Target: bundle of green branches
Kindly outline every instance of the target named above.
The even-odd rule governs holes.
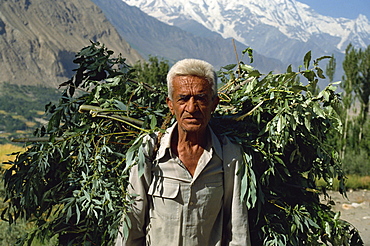
[[[61,85],[66,87],[58,105],[46,105],[51,118],[46,128],[36,129],[34,137],[24,141],[34,142],[25,152],[19,153],[4,177],[8,206],[2,213],[2,217],[12,224],[21,218],[34,223],[33,230],[27,233],[21,242],[30,244],[35,237],[45,241],[56,235],[59,245],[111,245],[117,236],[119,224],[123,222],[124,234],[128,232],[130,225],[129,221],[121,221],[131,202],[126,192],[128,170],[133,165],[142,163],[141,147],[144,135],[167,127],[173,121],[165,104],[166,91],[165,84],[150,85],[135,80],[135,74],[122,57],[112,58],[113,52],[98,43],[93,43],[80,51],[74,60],[79,66],[70,80]],[[338,179],[344,192],[344,177],[336,153],[326,141],[326,135],[340,130],[341,124],[337,112],[340,102],[334,86],[330,85],[321,92],[317,92],[316,85],[319,78],[323,77],[318,61],[314,61],[311,69],[310,53],[306,53],[303,71],[293,72],[289,66],[287,73],[262,75],[252,67],[241,62],[235,65],[226,66],[219,74],[223,84],[219,91],[221,102],[211,122],[216,133],[227,135],[231,140],[241,144],[245,152],[245,166],[239,171],[243,175],[242,196],[250,211],[250,224],[253,245],[362,245],[357,230],[331,210],[330,204],[320,203],[318,192],[325,192],[325,187],[316,187],[315,180],[321,177],[329,186],[333,179]],[[302,79],[308,83],[303,86]]]

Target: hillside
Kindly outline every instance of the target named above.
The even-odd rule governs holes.
[[[122,53],[129,63],[134,63],[142,58],[117,32],[98,7],[89,0],[60,0],[56,1],[50,0],[0,0],[0,66],[2,71],[0,82],[9,82],[15,84],[35,85],[40,84],[54,87],[69,78],[74,67],[72,61],[76,52],[83,47],[90,45],[90,40],[103,43],[118,54]]]

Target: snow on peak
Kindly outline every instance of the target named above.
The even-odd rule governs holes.
[[[243,1],[235,0],[129,0],[122,0],[129,5],[138,7],[144,12],[168,24],[172,25],[181,20],[193,20],[201,24],[210,30],[218,33],[225,38],[234,38],[243,43],[248,45],[248,32],[252,27],[264,25],[274,27],[290,39],[295,39],[305,42],[316,35],[323,34],[332,36],[338,38],[337,48],[344,52],[346,42],[350,42],[353,35],[357,35],[356,40],[360,37],[365,36],[368,41],[370,38],[370,24],[368,19],[364,15],[360,15],[354,20],[343,18],[335,18],[318,14],[306,4],[293,0],[245,0]],[[360,42],[357,44],[366,46],[366,41]]]

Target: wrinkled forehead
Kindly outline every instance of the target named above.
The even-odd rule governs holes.
[[[174,94],[178,94],[180,93],[185,95],[190,93],[191,94],[195,93],[196,94],[205,94],[212,93],[212,88],[210,84],[205,78],[197,76],[189,75],[178,76],[174,77],[173,82],[173,92]]]

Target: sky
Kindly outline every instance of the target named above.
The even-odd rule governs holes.
[[[312,8],[318,13],[324,15],[335,17],[343,17],[351,19],[357,18],[359,14],[365,15],[370,22],[370,0],[296,0],[303,3],[308,5]]]

